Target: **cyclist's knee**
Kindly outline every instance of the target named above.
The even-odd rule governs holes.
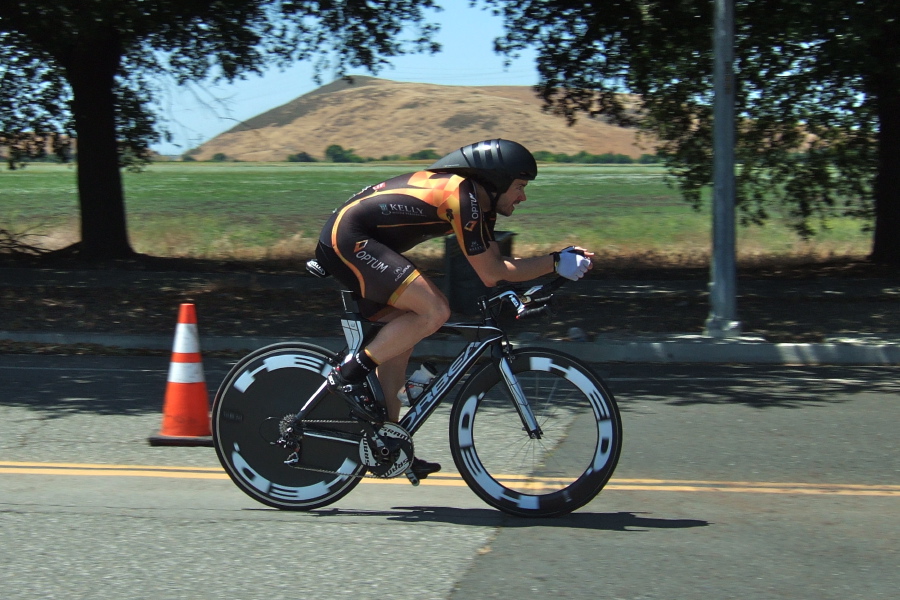
[[[445,298],[441,295],[433,295],[428,301],[418,306],[418,310],[414,310],[415,314],[421,319],[420,324],[423,333],[429,335],[435,332],[449,320],[450,316],[450,311],[449,306]]]
[[[427,330],[426,335],[433,333],[449,320],[451,313],[447,299],[441,291],[431,282],[423,278],[418,278],[404,292],[394,306],[399,309],[415,313],[422,319],[420,326]]]
[[[429,314],[429,324],[433,330],[432,332],[436,331],[450,319],[451,311],[446,298],[441,295],[436,297],[432,309]]]

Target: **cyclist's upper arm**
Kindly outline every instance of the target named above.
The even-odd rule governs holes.
[[[467,256],[476,255],[486,251],[489,243],[494,238],[490,227],[488,227],[486,216],[478,201],[476,188],[472,180],[463,180],[450,199],[450,212],[454,215],[451,224],[462,251]]]
[[[505,260],[500,251],[499,245],[495,242],[489,242],[487,250],[479,254],[467,256],[469,262],[484,284],[489,287],[495,286],[499,281],[508,280],[509,275]]]

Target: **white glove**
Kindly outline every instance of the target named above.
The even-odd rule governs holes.
[[[590,267],[590,259],[579,253],[575,248],[571,246],[561,251],[553,254],[555,261],[555,270],[557,274],[568,279],[575,281],[583,277]]]

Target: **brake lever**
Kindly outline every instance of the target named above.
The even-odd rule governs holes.
[[[520,302],[516,307],[517,319],[537,314],[548,313],[552,314],[552,308],[547,304],[551,302],[553,296],[553,292],[570,280],[560,276],[549,283],[531,287],[517,298]],[[542,306],[535,308],[528,308],[531,303],[542,303]]]
[[[555,313],[552,304],[547,304],[536,308],[530,309],[526,309],[517,314],[516,318],[517,320],[527,318],[544,315],[553,316]]]

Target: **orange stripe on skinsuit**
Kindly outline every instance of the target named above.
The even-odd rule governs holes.
[[[359,204],[364,199],[361,199],[346,206],[339,212],[331,233],[332,247],[339,258],[355,275],[359,283],[361,296],[365,298],[365,283],[362,273],[348,260],[343,256],[338,246],[337,239],[337,231],[339,224],[347,210]]]
[[[436,177],[437,174],[425,171],[415,172],[409,179],[407,184],[422,188],[440,189],[442,190],[452,183],[463,178],[457,175],[453,175],[448,178],[440,177]]]
[[[446,194],[440,189],[428,189],[407,188],[399,189],[387,190],[376,192],[366,197],[366,199],[375,198],[382,196],[410,196],[433,206],[438,206],[444,201]]]
[[[420,277],[420,272],[415,268],[412,273],[408,276],[392,294],[388,300],[389,305],[393,306],[402,294],[416,278]]]
[[[443,220],[437,220],[439,221],[434,221],[419,223],[410,223],[391,225],[377,225],[378,230],[379,229],[397,228],[404,227],[415,227],[437,225],[447,225],[447,222]]]
[[[431,205],[437,207],[446,202],[448,198],[458,194],[459,183],[464,179],[455,175],[449,178],[430,178],[435,174],[427,173],[428,177],[422,177],[423,172],[413,174],[407,184],[418,187],[379,190],[365,197],[372,198],[391,195],[404,195],[412,197]],[[456,184],[454,190],[450,192],[445,191],[452,184]]]

